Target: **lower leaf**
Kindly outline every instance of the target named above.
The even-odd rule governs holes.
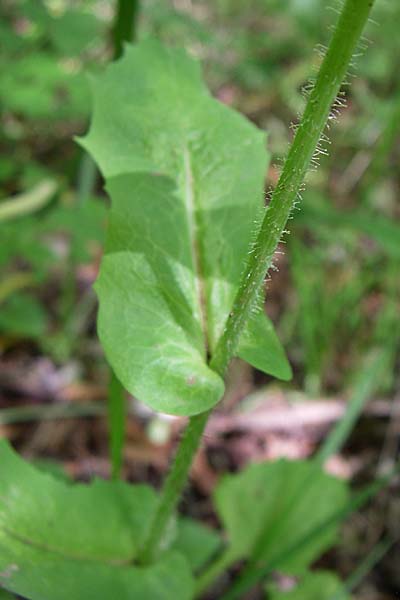
[[[241,337],[238,352],[239,357],[243,359],[259,370],[285,381],[291,380],[292,374],[292,370],[285,353],[285,351],[276,333],[273,325],[264,312],[263,307],[261,311],[252,316],[247,325]]]
[[[121,482],[96,481],[90,485],[71,485],[58,480],[26,463],[3,440],[0,444],[0,463],[2,467],[0,482],[0,586],[32,600],[98,600],[144,598],[167,600],[171,598],[186,600],[192,596],[193,582],[188,563],[182,555],[175,551],[165,553],[157,563],[148,567],[133,566],[140,547],[143,543],[157,500],[154,490],[144,485],[130,486]]]
[[[30,600],[109,600],[114,597],[120,600],[128,600],[146,598],[158,600],[188,600],[192,597],[193,581],[186,560],[177,553],[166,554],[161,560],[151,567],[115,566],[76,559],[67,559],[54,553],[50,554],[42,549],[31,547],[24,542],[6,538],[0,545],[0,581],[5,588],[22,595]]]
[[[311,462],[280,460],[276,462],[252,465],[239,474],[224,477],[215,492],[215,502],[217,510],[228,534],[229,554],[236,559],[248,558],[263,564],[274,564],[274,568],[293,574],[302,573],[320,554],[334,543],[338,532],[338,524],[333,524],[323,529],[319,535],[304,543],[298,553],[285,557],[285,548],[289,548],[302,539],[319,524],[332,514],[333,507],[339,510],[341,505],[345,506],[348,494],[346,483],[328,475]]]

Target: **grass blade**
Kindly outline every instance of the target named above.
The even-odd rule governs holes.
[[[365,405],[380,385],[380,374],[382,373],[387,362],[387,351],[381,350],[378,354],[370,355],[365,362],[356,379],[353,390],[344,415],[337,423],[326,439],[324,443],[316,455],[314,460],[320,463],[324,463],[329,457],[340,451],[351,433]]]

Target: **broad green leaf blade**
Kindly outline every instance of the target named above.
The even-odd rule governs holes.
[[[109,600],[114,597],[120,600],[144,599],[165,600],[177,599],[182,600],[190,600],[192,596],[193,583],[186,561],[181,555],[173,553],[166,554],[160,561],[151,567],[145,568],[122,566],[114,566],[102,563],[94,564],[90,561],[67,558],[52,553],[50,557],[46,551],[28,546],[15,539],[9,540],[4,544],[0,537],[0,564],[2,585],[12,591],[21,595],[30,600],[70,600],[74,599],[95,600]]]
[[[32,600],[69,600],[76,598],[107,600],[112,597],[128,600],[133,597],[146,597],[167,600],[172,596],[183,600],[191,597],[192,583],[186,560],[177,553],[166,553],[158,563],[148,568],[133,567],[133,562],[146,534],[149,520],[155,508],[156,498],[154,491],[145,485],[129,486],[121,482],[113,483],[98,481],[91,485],[72,485],[61,482],[25,463],[2,441],[0,445],[0,462],[2,469],[0,484],[0,585],[9,590],[23,595]]]
[[[284,555],[284,547],[290,547],[305,536],[332,513],[332,506],[339,508],[346,503],[347,491],[345,483],[326,474],[315,465],[305,461],[292,461],[280,460],[276,462],[252,465],[238,475],[231,475],[224,477],[215,492],[215,502],[218,513],[228,534],[231,554],[234,558],[250,558],[256,555],[258,560],[269,563]],[[305,543],[299,553],[282,559],[276,567],[283,571],[296,574],[301,572],[323,551],[335,542],[338,528],[333,525],[323,530],[320,535]]]
[[[100,301],[99,332],[109,361],[119,379],[131,393],[156,409],[179,414],[195,414],[214,405],[223,393],[222,381],[213,374],[206,365],[207,354],[213,350],[231,307],[246,256],[255,220],[263,204],[263,189],[266,164],[265,135],[242,117],[211,97],[201,79],[199,66],[181,50],[163,48],[158,42],[148,40],[135,47],[127,47],[124,57],[112,66],[94,83],[94,114],[90,131],[82,143],[95,159],[104,175],[113,201],[109,235],[97,289]],[[124,348],[116,342],[121,332],[116,329],[116,317],[123,311],[125,322]],[[117,290],[110,290],[110,270],[118,273]],[[151,306],[147,315],[134,313],[137,307],[148,308],[148,299]],[[129,286],[122,281],[131,262]],[[155,341],[154,331],[160,323],[160,341]],[[122,307],[132,293],[130,309]],[[149,300],[150,280],[154,290]],[[152,361],[149,372],[149,354]]]
[[[345,590],[344,586],[340,579],[333,573],[326,571],[308,572],[293,589],[288,591],[279,591],[275,586],[271,585],[267,586],[267,596],[268,600],[350,600],[350,596]]]
[[[89,561],[75,560],[54,554],[47,556],[47,551],[26,545],[14,539],[4,544],[0,541],[0,562],[2,586],[31,600],[109,600],[114,597],[120,600],[129,600],[136,598],[147,600],[170,600],[174,598],[185,600],[192,598],[192,580],[185,559],[178,554],[166,554],[161,561],[150,567],[142,567],[114,566],[106,564],[94,564]]]
[[[133,561],[146,533],[148,520],[152,515],[157,501],[153,489],[143,485],[129,486],[120,482],[111,485],[108,481],[97,480],[91,485],[68,485],[37,469],[20,459],[3,441],[0,445],[0,462],[2,469],[0,484],[0,529],[18,540],[25,540],[33,546],[53,549],[59,554],[67,556],[75,556],[79,547],[79,555],[89,560],[116,563],[123,563]]]
[[[167,301],[160,291],[156,275],[142,255],[125,252],[105,255],[102,262],[101,274],[96,286],[100,299],[105,299],[100,305],[98,325],[98,331],[108,358],[116,371],[117,376],[126,387],[155,410],[176,414],[193,414],[207,410],[220,399],[223,391],[223,381],[210,370],[197,349],[189,342],[184,329],[176,326],[176,321],[172,318]]]
[[[223,382],[206,364],[203,354],[203,344],[200,320],[193,311],[196,302],[194,277],[190,262],[190,244],[186,221],[185,207],[180,203],[171,180],[167,177],[138,173],[111,178],[107,187],[113,199],[106,250],[96,288],[100,300],[98,331],[108,359],[114,367],[117,376],[127,389],[156,410],[178,414],[192,414],[206,410],[219,400],[223,392]],[[136,196],[141,202],[131,202]]]
[[[273,325],[264,312],[260,312],[253,315],[242,335],[239,346],[239,357],[245,360],[258,369],[266,373],[285,381],[291,380],[292,375],[292,371],[284,350],[282,345],[274,329]]]

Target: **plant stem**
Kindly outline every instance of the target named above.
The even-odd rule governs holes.
[[[173,465],[166,479],[158,507],[150,527],[149,532],[141,553],[140,560],[141,564],[147,564],[156,558],[160,545],[166,529],[171,519],[187,480],[193,458],[199,446],[204,429],[211,410],[198,415],[191,417],[187,426],[183,434],[182,439],[176,453]]]
[[[365,558],[359,566],[352,573],[345,583],[346,592],[350,593],[354,590],[382,559],[385,555],[392,547],[396,540],[393,540],[389,538],[384,538],[380,543],[373,547],[369,554]],[[340,598],[334,597],[330,600],[340,600]]]
[[[115,18],[113,30],[114,52],[114,58],[116,59],[121,56],[124,42],[133,40],[136,32],[136,25],[139,8],[139,0],[118,0],[117,5],[116,17]]]
[[[95,163],[89,154],[84,151],[79,166],[77,186],[77,197],[79,205],[83,205],[93,193],[93,191],[96,185],[97,175],[97,168]]]
[[[267,273],[272,264],[274,253],[282,235],[330,113],[332,105],[339,91],[353,53],[373,4],[373,0],[346,0],[329,47],[290,149],[281,175],[266,212],[255,243],[251,250],[232,309],[226,323],[224,332],[218,342],[210,363],[211,368],[223,377],[231,359],[235,354],[241,334],[255,304]],[[143,551],[142,560],[146,562],[152,560],[164,535],[165,529],[178,502],[189,472],[190,466],[196,451],[210,411],[190,418],[188,427],[183,437],[161,495],[160,502]]]
[[[125,438],[126,406],[125,407],[124,388],[110,367],[110,378],[108,400],[108,414],[110,457],[112,472],[112,476],[114,480],[120,477],[123,458],[123,449]],[[117,0],[116,12],[113,29],[114,57],[115,60],[121,56],[124,42],[132,41],[135,37],[137,16],[139,7],[139,0]]]
[[[114,22],[112,31],[113,45],[113,58],[116,60],[121,56],[124,42],[133,41],[135,37],[137,17],[139,10],[139,0],[117,0]],[[79,167],[77,191],[79,205],[83,204],[93,191],[96,184],[97,176],[97,167],[90,155],[83,151]]]
[[[102,402],[72,402],[68,403],[62,402],[51,404],[39,404],[6,408],[0,410],[0,425],[11,425],[17,423],[22,423],[40,421],[48,421],[64,419],[88,418],[104,416],[106,410]]]
[[[110,432],[110,440],[109,440],[112,471],[112,479],[117,480],[120,478],[123,459],[123,449],[125,436],[126,422],[126,410],[124,389],[114,372],[110,369],[111,375],[108,392],[108,420]]]
[[[278,182],[266,211],[258,236],[248,260],[232,310],[228,318],[224,332],[217,345],[216,350],[210,365],[218,372],[224,372],[237,347],[240,336],[254,305],[267,272],[272,265],[274,252],[284,232],[286,224],[302,186],[304,178],[317,148],[334,102],[339,91],[353,53],[373,4],[373,0],[347,0],[343,8],[328,50],[311,93]]]

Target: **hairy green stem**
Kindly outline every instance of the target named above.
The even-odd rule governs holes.
[[[302,186],[305,176],[322,135],[333,104],[338,94],[352,56],[373,4],[373,0],[347,0],[344,6],[328,50],[323,62],[283,168],[282,172],[267,209],[256,241],[252,250],[231,312],[228,318],[225,330],[218,343],[211,365],[218,372],[224,372],[236,349],[241,333],[254,305],[267,272],[272,264],[274,253],[285,229],[286,224]]]
[[[274,253],[284,231],[285,227],[326,124],[333,104],[339,91],[350,61],[373,4],[373,0],[346,0],[328,50],[322,64],[314,87],[310,95],[300,124],[296,133],[276,188],[273,193],[262,223],[255,243],[251,250],[241,282],[223,333],[217,344],[215,352],[211,359],[210,367],[223,377],[231,359],[235,354],[241,334],[255,304],[266,275],[272,264]],[[157,551],[172,513],[175,509],[186,482],[190,467],[210,412],[191,418],[164,486],[157,511],[142,556],[143,562],[150,561]]]
[[[177,450],[173,466],[170,471],[165,482],[159,505],[151,525],[147,539],[141,553],[140,562],[146,564],[150,562],[156,558],[160,545],[163,536],[172,516],[187,480],[193,458],[199,446],[210,411],[208,411],[190,418],[188,425],[185,430],[180,444]]]

